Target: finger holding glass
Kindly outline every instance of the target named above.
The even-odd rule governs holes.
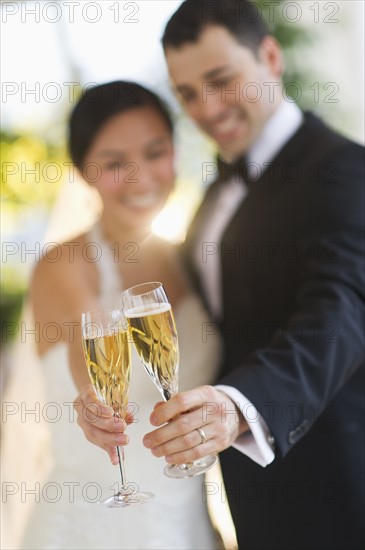
[[[164,457],[170,463],[176,463],[194,461],[207,454],[220,452],[231,446],[237,439],[241,435],[249,430],[249,426],[240,410],[228,395],[213,386],[205,385],[178,394],[166,403],[160,404],[154,408],[150,418],[151,424],[157,428],[144,436],[144,445],[157,457]]]
[[[88,441],[99,447],[107,452],[113,465],[119,465],[119,460],[117,450],[117,445],[127,445],[129,439],[127,434],[125,434],[126,425],[133,422],[133,418],[128,417],[123,420],[115,417],[112,409],[100,401],[98,399],[93,385],[90,383],[82,387],[79,394],[74,400],[73,405],[77,415],[77,422],[83,431]]]
[[[90,378],[99,400],[113,410],[116,418],[125,419],[127,412],[131,364],[130,345],[128,339],[128,334],[125,328],[125,319],[121,310],[96,310],[82,313],[82,335],[84,354]],[[121,483],[120,492],[100,503],[108,507],[124,507],[134,504],[140,504],[146,502],[155,496],[151,493],[141,493],[135,490],[136,483],[127,483],[126,479],[124,459],[124,448],[117,445]]]

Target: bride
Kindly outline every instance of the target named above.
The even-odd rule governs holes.
[[[162,461],[152,456],[142,443],[143,435],[150,430],[149,415],[160,396],[135,356],[130,395],[135,419],[124,435],[117,424],[105,449],[99,448],[92,422],[84,422],[80,412],[79,419],[87,438],[77,424],[76,415],[70,405],[81,388],[94,400],[82,353],[80,331],[81,311],[103,307],[120,308],[120,293],[123,289],[150,280],[163,281],[174,310],[181,352],[180,388],[185,389],[212,382],[219,361],[218,343],[210,337],[206,344],[202,338],[202,329],[208,320],[199,299],[192,292],[180,266],[174,247],[151,235],[150,224],[164,205],[174,185],[174,157],[171,119],[159,98],[141,86],[131,82],[114,82],[88,89],[76,106],[70,120],[69,146],[72,159],[83,179],[99,193],[103,206],[101,217],[91,230],[48,252],[35,267],[31,289],[31,299],[34,321],[38,325],[40,337],[37,343],[45,385],[50,439],[48,451],[52,459],[47,479],[42,480],[19,548],[46,549],[179,549],[218,548],[218,543],[207,513],[203,477],[174,481],[164,476]],[[125,450],[128,481],[137,483],[140,490],[153,492],[157,498],[143,505],[122,509],[111,509],[98,506],[98,501],[114,493],[118,479],[115,445],[128,443]]]

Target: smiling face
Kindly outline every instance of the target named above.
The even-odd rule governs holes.
[[[82,170],[83,177],[99,191],[104,205],[103,216],[122,230],[130,231],[142,229],[150,224],[163,207],[173,187],[175,178],[173,162],[173,146],[171,133],[162,117],[153,107],[146,106],[132,109],[115,115],[104,124],[94,140],[85,158]]]
[[[268,119],[275,110],[282,99],[281,87],[281,77],[283,70],[283,62],[280,48],[274,39],[268,36],[263,39],[257,56],[248,48],[239,43],[233,35],[223,26],[212,25],[205,28],[196,42],[185,43],[179,48],[167,47],[165,54],[170,76],[176,91],[188,115],[216,142],[221,153],[227,160],[231,160],[243,153],[254,143]]]

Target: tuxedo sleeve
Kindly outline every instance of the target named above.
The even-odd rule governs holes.
[[[307,202],[312,205],[308,212],[308,231],[300,243],[303,251],[295,282],[294,305],[285,326],[276,332],[266,346],[258,349],[218,382],[238,389],[257,409],[265,421],[276,443],[276,456],[284,456],[308,431],[364,361],[364,175],[363,147],[352,144],[342,147],[323,164],[317,180],[305,182],[313,198]],[[343,410],[338,410],[339,418]]]

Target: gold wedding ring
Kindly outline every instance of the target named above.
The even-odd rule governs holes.
[[[207,439],[205,433],[202,428],[197,428],[197,432],[198,431],[201,438],[201,444],[205,443]]]

